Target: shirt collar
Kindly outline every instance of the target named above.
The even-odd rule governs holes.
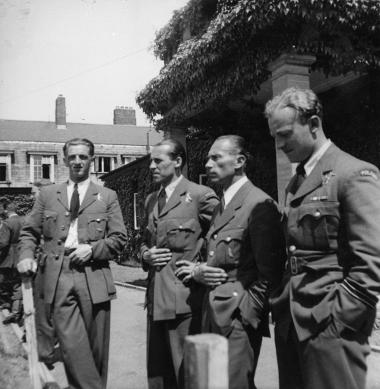
[[[304,167],[306,175],[307,176],[309,176],[314,168],[318,162],[322,157],[332,143],[330,139],[327,139],[325,143],[316,151],[312,154],[308,161],[305,163]]]
[[[89,177],[87,179],[76,184],[78,184],[78,191],[79,189],[80,188],[87,188],[89,186],[90,182],[91,181]],[[70,179],[68,181],[68,186],[70,187],[74,187],[75,183]]]
[[[176,180],[172,182],[164,188],[167,198],[167,201],[173,193],[175,189],[183,177],[182,173]],[[161,191],[163,187],[161,187],[160,191]]]
[[[224,198],[225,208],[227,205],[232,199],[238,191],[248,180],[247,176],[244,176],[234,183],[229,187],[225,190],[223,194]]]

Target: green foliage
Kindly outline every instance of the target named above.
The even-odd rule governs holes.
[[[199,7],[207,1],[193,0],[181,10],[176,13],[170,23],[160,31],[156,38],[155,54],[167,62],[157,77],[150,81],[137,97],[137,102],[158,128],[162,129],[188,121],[187,126],[198,115],[206,109],[221,107],[237,96],[254,94],[269,75],[267,68],[269,63],[283,53],[314,54],[317,58],[314,68],[323,69],[326,74],[343,74],[351,70],[363,72],[380,66],[380,2],[371,0],[218,0],[217,5],[217,12],[209,15],[209,23],[205,29],[205,14],[199,11]],[[191,38],[181,42],[187,24],[197,25],[196,20],[197,14],[199,22]]]
[[[19,194],[16,195],[10,194],[6,195],[1,196],[1,198],[9,202],[14,202],[16,206],[16,212],[20,215],[25,215],[31,211],[33,204],[34,201],[31,195]]]

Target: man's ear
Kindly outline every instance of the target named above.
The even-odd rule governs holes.
[[[321,128],[321,120],[318,116],[314,115],[313,116],[309,118],[309,124],[311,133],[315,134],[317,130]]]
[[[67,167],[69,167],[68,161],[65,155],[63,158],[64,165]]]
[[[182,165],[182,160],[181,156],[177,156],[175,159],[176,165],[175,167],[180,169]]]
[[[245,165],[247,160],[246,156],[242,154],[238,154],[236,158],[236,160],[237,168],[241,168]]]

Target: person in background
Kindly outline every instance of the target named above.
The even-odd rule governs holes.
[[[219,200],[212,189],[188,181],[181,173],[186,161],[186,154],[183,145],[174,139],[167,139],[154,146],[151,152],[150,168],[153,178],[153,182],[160,185],[159,190],[152,193],[147,197],[145,205],[146,223],[140,251],[144,270],[148,270],[148,283],[146,299],[148,328],[147,329],[147,371],[149,388],[183,388],[183,356],[185,335],[200,333],[201,304],[204,288],[192,283],[184,284],[176,276],[177,264],[181,259],[194,263],[200,260],[200,253],[213,211]]]
[[[94,144],[87,139],[75,138],[66,142],[63,148],[65,165],[69,168],[69,180],[63,184],[47,186],[41,190],[20,234],[18,271],[24,275],[34,273],[37,268],[35,252],[43,236],[40,258],[44,262],[43,279],[43,300],[50,308],[61,350],[67,378],[70,387],[84,389],[105,389],[107,381],[110,329],[110,301],[117,296],[108,262],[121,251],[126,242],[126,232],[116,193],[110,189],[91,183],[89,176],[90,166],[94,159]]]
[[[310,89],[289,88],[268,102],[265,109],[271,134],[276,139],[276,146],[286,154],[290,162],[298,164],[296,171],[287,188],[284,220],[288,257],[282,284],[272,302],[273,317],[276,323],[275,334],[279,373],[280,389],[364,389],[367,369],[366,358],[370,351],[368,340],[376,315],[377,296],[380,292],[380,175],[377,168],[344,152],[327,139],[322,124],[322,106],[316,94]]]
[[[1,253],[0,266],[2,277],[1,283],[7,290],[10,307],[10,314],[2,322],[6,325],[12,323],[23,324],[23,307],[22,302],[21,279],[16,267],[18,258],[17,245],[21,228],[23,223],[23,217],[18,215],[16,211],[16,204],[12,201],[5,201],[3,204],[7,217],[3,224],[1,234],[2,235],[0,247]]]

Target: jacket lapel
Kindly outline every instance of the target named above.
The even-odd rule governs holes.
[[[291,201],[298,199],[305,196],[312,191],[323,184],[323,180],[324,174],[332,170],[334,165],[333,161],[335,160],[336,151],[339,150],[333,143],[326,151],[314,168],[309,176],[308,176],[294,195]]]
[[[67,183],[62,183],[64,184],[59,185],[57,189],[57,198],[58,202],[60,202],[66,210],[67,211],[69,211],[69,207],[67,193]]]
[[[79,209],[79,213],[80,213],[86,208],[90,205],[97,200],[97,196],[99,192],[98,188],[96,186],[93,182],[90,182],[90,183],[87,190],[85,194],[85,196],[81,204]]]
[[[241,187],[231,200],[225,209],[221,214],[220,211],[220,205],[216,208],[215,215],[216,215],[213,226],[211,226],[210,231],[212,233],[219,231],[222,228],[234,217],[236,212],[242,205],[244,200],[250,191],[253,187],[252,182],[248,181]]]
[[[187,192],[188,184],[188,180],[183,177],[178,184],[169,199],[162,211],[160,215],[157,216],[160,218],[164,216],[171,210],[177,206],[181,203],[181,196],[185,194]]]

